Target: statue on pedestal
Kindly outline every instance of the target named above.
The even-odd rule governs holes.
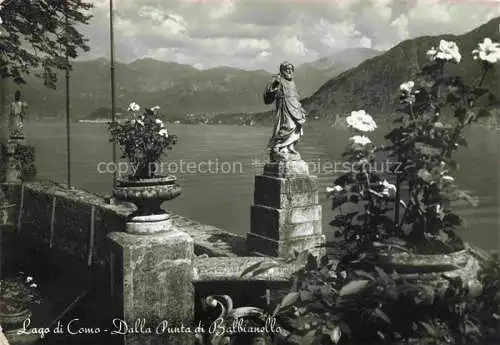
[[[293,160],[301,160],[300,154],[295,149],[295,145],[299,139],[303,134],[303,125],[306,120],[306,114],[299,100],[299,96],[293,79],[294,75],[294,65],[288,62],[283,62],[280,66],[280,73],[277,75],[266,85],[264,93],[264,100],[265,104],[270,104],[276,101],[276,118],[272,136],[268,145],[270,149],[270,161]]]
[[[26,115],[27,103],[21,100],[21,91],[17,90],[14,96],[14,101],[10,104],[9,117],[9,139],[14,140],[24,140],[24,122]]]

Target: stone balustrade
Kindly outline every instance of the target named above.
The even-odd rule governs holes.
[[[230,289],[218,292],[237,295],[240,287],[231,290],[231,283],[252,284],[251,293],[263,294],[270,287],[287,285],[294,268],[280,258],[264,258],[260,256],[249,256],[245,237],[171,213],[174,226],[173,231],[152,235],[135,235],[124,232],[128,215],[135,210],[135,206],[125,203],[115,204],[98,195],[75,189],[68,189],[65,185],[40,180],[31,182],[3,184],[9,202],[16,204],[15,211],[10,214],[13,233],[23,241],[23,246],[29,242],[37,247],[36,253],[30,245],[29,255],[44,252],[61,252],[64,259],[51,260],[46,270],[57,269],[59,273],[74,272],[77,266],[90,277],[90,288],[99,289],[99,295],[107,296],[123,319],[131,322],[136,319],[145,318],[157,320],[163,319],[185,323],[194,322],[196,297],[211,293],[217,289]],[[243,270],[263,259],[280,263],[279,267],[273,268],[263,275],[242,277]],[[126,344],[163,344],[166,337],[157,337],[140,334],[125,335]],[[168,339],[169,344],[193,344],[193,335],[177,335]],[[220,287],[217,283],[223,283],[225,287]]]
[[[244,296],[239,302],[250,303],[249,295],[270,294],[269,288],[288,286],[295,267],[283,259],[296,252],[316,247],[324,242],[321,226],[321,207],[318,203],[318,189],[317,178],[309,175],[307,164],[301,161],[266,164],[263,174],[255,177],[255,203],[251,208],[251,231],[246,237],[170,213],[171,226],[169,231],[149,234],[133,234],[125,231],[129,215],[136,210],[134,204],[113,202],[108,198],[48,181],[26,181],[19,164],[7,164],[3,186],[8,203],[16,205],[9,214],[10,230],[8,240],[20,245],[20,251],[9,254],[9,261],[22,257],[30,259],[35,271],[47,273],[59,283],[61,288],[70,291],[69,285],[77,286],[71,295],[74,301],[93,294],[99,296],[101,309],[109,305],[109,314],[117,315],[131,325],[143,319],[154,325],[165,319],[174,324],[190,325],[194,322],[199,298],[214,293]],[[175,334],[160,336],[131,331],[124,336],[126,345],[145,344],[150,345],[157,344],[188,345],[194,342],[193,334]],[[246,269],[261,261],[276,262],[277,266],[258,276],[242,276]],[[6,163],[12,162],[20,146],[10,145]],[[236,284],[232,291],[231,284]]]

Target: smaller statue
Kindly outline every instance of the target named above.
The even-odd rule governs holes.
[[[24,139],[24,122],[26,115],[27,103],[21,100],[21,91],[17,90],[14,96],[14,101],[10,104],[9,119],[9,135],[10,139],[16,140],[20,140]]]
[[[303,134],[303,125],[306,120],[306,113],[300,102],[298,93],[293,79],[294,75],[294,65],[288,62],[283,62],[280,66],[280,74],[277,75],[266,85],[264,93],[264,104],[270,104],[276,101],[275,122],[272,136],[269,142],[268,146],[271,152],[270,156],[271,161],[286,160],[301,160],[300,155],[295,149],[295,145]]]

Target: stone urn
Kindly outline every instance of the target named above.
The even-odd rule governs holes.
[[[3,331],[7,334],[17,332],[17,330],[22,329],[24,321],[31,317],[31,313],[28,309],[24,308],[17,311],[8,312],[8,310],[4,310],[0,311],[0,322],[2,325]]]
[[[23,283],[20,278],[9,278],[0,280],[1,291],[0,292],[0,323],[6,336],[10,339],[12,335],[16,334],[18,330],[23,328],[23,323],[32,316],[30,309],[31,305],[40,299],[37,293],[27,288],[26,284]]]
[[[377,258],[378,266],[389,271],[393,271],[397,273],[400,280],[433,287],[435,296],[442,297],[450,285],[450,281],[456,278],[460,278],[469,289],[470,293],[476,294],[480,294],[482,290],[481,285],[478,279],[478,274],[481,268],[480,261],[471,248],[466,244],[464,249],[440,254],[419,254],[393,250],[377,252]]]
[[[119,180],[115,189],[113,189],[113,196],[119,201],[131,202],[137,206],[137,210],[130,215],[127,224],[126,231],[133,234],[151,234],[170,230],[171,224],[168,213],[161,208],[162,203],[175,198],[181,194],[182,188],[176,182],[176,176],[161,177],[138,179]]]

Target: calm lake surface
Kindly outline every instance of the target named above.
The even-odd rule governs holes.
[[[250,229],[250,207],[253,201],[254,176],[262,172],[262,164],[267,157],[266,146],[272,128],[262,127],[251,127],[195,125],[171,125],[168,132],[179,135],[178,144],[170,151],[163,167],[165,173],[169,172],[176,175],[183,188],[183,194],[165,205],[168,210],[204,223],[213,225],[238,234],[246,234]],[[452,174],[462,188],[479,197],[480,204],[476,209],[464,204],[457,204],[456,209],[467,221],[467,228],[462,233],[462,237],[486,249],[500,249],[499,232],[499,162],[500,132],[483,128],[471,128],[468,134],[469,146],[455,155],[461,169]],[[72,184],[78,188],[101,194],[111,194],[112,175],[98,171],[98,167],[105,169],[105,163],[112,162],[112,150],[106,124],[87,124],[73,123],[71,127]],[[304,160],[310,163],[310,172],[318,176],[321,183],[320,201],[323,206],[324,233],[331,231],[328,223],[332,216],[329,202],[323,192],[333,179],[333,163],[341,161],[341,156],[350,135],[349,131],[312,123],[306,127],[304,139],[298,147]],[[25,126],[30,142],[36,146],[38,177],[66,183],[66,148],[65,123],[30,123]],[[373,137],[380,143],[384,131],[380,129]]]

